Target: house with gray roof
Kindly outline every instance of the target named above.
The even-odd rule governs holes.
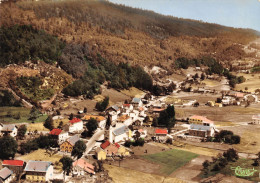
[[[6,167],[0,170],[0,183],[8,183],[12,181],[14,177],[13,171],[12,171]]]
[[[141,98],[133,98],[131,102],[134,107],[138,107],[142,106],[143,103],[142,102]]]
[[[24,170],[26,173],[26,180],[31,181],[41,181],[43,182],[51,180],[53,177],[53,167],[52,162],[44,161],[36,161],[30,160],[27,164]]]
[[[109,139],[110,142],[115,143],[125,141],[131,138],[131,130],[125,125],[121,123],[120,125],[119,122],[115,128],[111,128],[110,130]]]
[[[0,130],[2,135],[7,134],[11,135],[9,136],[15,137],[17,134],[17,129],[18,129],[16,125],[12,124],[0,124]]]

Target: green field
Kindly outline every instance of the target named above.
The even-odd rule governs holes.
[[[31,122],[33,121],[28,120],[28,119],[30,115],[30,109],[29,109],[22,107],[0,107],[0,122],[7,123],[18,123],[27,122]],[[35,123],[40,122],[46,121],[47,115],[41,115],[34,121]],[[18,114],[20,115],[20,119],[15,119],[15,116],[19,115]],[[8,113],[12,116],[10,117],[7,116]]]
[[[260,181],[259,175],[260,173],[260,169],[259,165],[258,167],[252,165],[254,161],[250,159],[246,159],[240,158],[242,159],[239,159],[235,162],[229,162],[224,168],[219,171],[210,171],[210,172],[206,177],[212,176],[217,174],[220,173],[227,175],[233,176],[237,176],[239,178],[247,179],[248,180],[258,182]],[[252,171],[253,167],[255,171],[252,176],[238,176],[235,174],[235,170],[234,169],[238,166],[245,169],[251,169]],[[202,177],[205,177],[205,175],[201,174]]]
[[[146,155],[142,157],[144,158],[155,163],[157,163],[161,165],[162,166],[161,173],[168,175],[169,175],[173,172],[179,168],[183,166],[190,161],[198,156],[197,154],[185,151],[175,149],[167,151],[166,151],[154,154]]]

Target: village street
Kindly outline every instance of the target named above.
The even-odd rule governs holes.
[[[95,146],[97,147],[99,143],[100,145],[100,143],[95,141],[99,140],[103,140],[104,138],[104,128],[102,131],[99,127],[96,132],[89,140],[86,145],[87,147],[85,153],[86,156]]]

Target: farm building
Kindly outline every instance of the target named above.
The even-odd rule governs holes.
[[[52,162],[42,161],[34,161],[30,160],[27,164],[24,170],[26,173],[26,180],[31,181],[41,181],[46,182],[53,178],[53,167]]]
[[[0,124],[0,130],[2,134],[3,136],[3,134],[7,134],[13,137],[16,137],[17,133],[17,129],[18,129],[16,125],[12,124]]]
[[[255,124],[260,124],[260,114],[256,115],[253,115],[252,118],[252,123]]]
[[[209,137],[214,135],[216,128],[215,130],[214,122],[210,120],[203,116],[199,116],[195,115],[189,118],[190,127],[189,130],[189,135],[192,136],[205,137]]]
[[[87,162],[85,159],[81,158],[82,159],[79,159],[74,162],[73,163],[73,174],[76,175],[85,175],[85,171],[86,172],[90,174],[95,174],[94,170],[94,166]]]
[[[142,106],[142,100],[139,98],[133,98],[131,102],[134,107],[138,107]]]
[[[25,162],[21,160],[4,160],[2,164],[2,166],[7,168],[13,171],[14,174],[19,174],[23,172],[25,166]]]
[[[132,132],[128,127],[123,124],[120,124],[119,127],[117,126],[114,128],[110,128],[109,137],[109,141],[114,143],[127,140],[130,138],[131,138]]]
[[[6,167],[0,170],[0,182],[3,183],[8,183],[12,181],[14,177],[13,175],[13,171],[9,169]]]

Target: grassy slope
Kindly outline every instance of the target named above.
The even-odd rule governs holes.
[[[171,150],[154,154],[142,156],[148,160],[162,165],[162,170],[161,170],[163,174],[169,175],[174,171],[180,167],[181,167],[187,163],[191,160],[197,157],[198,155],[194,153],[189,152],[175,149]]]
[[[0,120],[1,122],[16,123],[20,123],[24,122],[29,123],[32,121],[28,120],[28,119],[30,115],[30,109],[25,108],[21,107],[0,107]],[[20,113],[21,118],[17,120],[12,117],[6,117],[6,115],[8,112],[9,110],[13,116],[14,115]],[[37,123],[45,121],[47,117],[47,115],[40,115],[35,121],[35,123]]]

